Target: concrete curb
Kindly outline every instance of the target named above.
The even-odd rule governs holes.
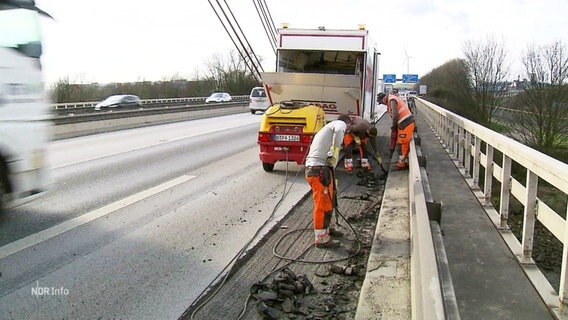
[[[411,284],[410,261],[410,232],[408,171],[390,170],[388,177],[370,254],[367,266],[367,271],[360,295],[355,319],[359,320],[382,319],[411,319]]]

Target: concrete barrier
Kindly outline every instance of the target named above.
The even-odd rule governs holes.
[[[391,170],[389,173],[382,202],[371,251],[367,265],[367,271],[361,291],[355,318],[357,320],[385,319],[398,320],[407,320],[412,318],[410,254],[411,240],[410,241],[409,186],[408,171]]]

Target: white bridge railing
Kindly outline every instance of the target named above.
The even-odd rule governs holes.
[[[423,115],[453,159],[456,165],[484,207],[489,216],[516,257],[527,275],[549,308],[560,318],[565,318],[564,310],[568,302],[568,229],[565,218],[568,211],[556,212],[537,195],[539,181],[545,181],[555,189],[564,194],[564,199],[568,198],[568,165],[533,149],[455,114],[425,100],[419,99],[418,110]],[[538,221],[563,244],[563,253],[559,288],[554,288],[535,264],[532,257],[536,220]],[[510,196],[518,200],[524,207],[522,238],[520,243],[512,233],[508,225]],[[522,183],[510,175],[513,161],[526,169],[526,180]],[[493,180],[500,181],[499,208],[494,208],[491,203],[493,191]],[[500,163],[495,162],[494,155],[496,151],[502,154]],[[482,181],[482,190],[479,186]]]

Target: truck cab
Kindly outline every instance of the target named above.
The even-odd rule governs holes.
[[[0,210],[8,203],[14,200],[28,198],[45,190],[47,186],[47,175],[46,154],[47,144],[50,139],[51,127],[49,106],[44,91],[40,59],[42,52],[39,28],[39,14],[46,14],[35,6],[34,1],[18,0],[0,0]]]

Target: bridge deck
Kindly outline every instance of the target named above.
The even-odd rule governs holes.
[[[418,132],[422,140],[421,147],[423,155],[427,156],[427,169],[429,182],[435,201],[443,201],[443,212],[441,226],[444,236],[444,242],[461,319],[549,319],[553,317],[504,242],[465,180],[455,167],[452,160],[422,117],[418,114],[417,119]]]
[[[442,228],[445,247],[461,319],[553,319],[552,315],[520,267],[465,181],[435,136],[421,116],[417,114],[417,128],[422,141],[421,148],[423,155],[428,157],[427,173],[434,200],[443,202]],[[212,298],[196,314],[195,319],[261,319],[256,308],[259,301],[247,299],[251,286],[287,263],[273,255],[273,248],[283,234],[296,229],[311,228],[311,199],[309,195],[295,207],[281,223],[286,229],[276,229],[270,234],[242,261],[233,269],[233,273],[214,296],[206,295],[203,299]],[[311,314],[314,319],[352,319],[357,308],[358,290],[368,283],[377,287],[377,282],[369,281],[362,285],[362,280],[328,273],[328,265],[292,263],[289,269],[298,274],[305,274],[318,290],[320,299],[304,301],[302,313]],[[358,185],[358,178],[346,175],[339,170],[340,188],[342,192],[339,202],[341,211],[355,221],[362,217],[366,220],[360,230],[364,231],[364,250],[385,255],[385,244],[375,239],[372,245],[365,240],[372,238],[374,228],[367,219],[376,216],[371,207],[379,204],[357,198],[360,194],[369,194],[367,187]],[[311,232],[302,232],[282,243],[282,248],[287,248],[286,254],[292,257],[300,255],[311,243]],[[382,310],[387,307],[394,310],[392,314],[408,309],[408,299],[378,299],[368,296],[360,299],[373,300],[377,307],[366,305],[371,310]],[[304,257],[313,260],[322,260],[346,255],[344,251],[325,251],[310,249]],[[391,182],[391,178],[403,181],[405,176],[398,172],[390,176],[386,186],[403,190]],[[384,118],[379,125],[379,132],[384,138],[389,127]],[[203,300],[188,309],[182,319],[191,319],[190,315]],[[377,232],[388,234],[381,228],[389,228],[388,224],[376,228]],[[386,137],[379,141],[381,149],[385,149],[386,141]],[[337,294],[342,288],[355,287],[343,294]],[[386,314],[378,313],[371,319],[382,319]],[[372,193],[376,196],[382,195],[382,189]],[[374,291],[363,288],[362,295]],[[408,212],[408,203],[400,205]],[[391,224],[388,232],[395,232]],[[392,305],[392,301],[398,302],[400,306]],[[390,202],[388,209],[395,211]],[[321,295],[328,296],[322,302]],[[242,312],[246,304],[246,311]]]

